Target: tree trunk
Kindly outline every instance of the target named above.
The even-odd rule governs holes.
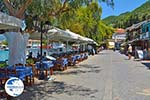
[[[19,64],[20,63],[25,65],[26,61],[26,56],[25,52],[27,43],[29,36],[29,34],[26,34],[22,35],[21,32],[17,31],[19,32],[8,32],[4,33],[5,36],[8,42],[9,52],[8,64],[11,65]],[[32,0],[27,0],[26,3],[22,4],[19,10],[15,10],[11,4],[9,0],[3,0],[8,10],[10,15],[20,19],[22,19],[20,20],[24,19],[24,13],[27,8],[30,3],[31,5]]]
[[[26,61],[26,56],[25,52],[27,43],[29,36],[29,34],[25,34],[23,35],[19,32],[6,32],[4,35],[6,38],[8,42],[9,52],[8,64],[11,65],[19,64],[20,63],[25,65]]]

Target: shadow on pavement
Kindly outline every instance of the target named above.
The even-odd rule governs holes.
[[[58,75],[75,75],[79,74],[92,73],[98,73],[102,70],[100,66],[96,66],[85,64],[81,64],[83,65],[78,65],[70,67],[70,69],[74,69],[73,70],[64,72],[58,72],[54,74]]]
[[[81,65],[70,66],[71,69],[83,68],[90,69],[96,69],[101,68],[101,66],[95,65],[83,64],[79,64]]]
[[[150,68],[150,62],[142,62],[143,66],[144,64],[149,70]]]
[[[51,99],[49,98],[54,99],[52,98],[57,99],[57,95],[62,94],[70,96],[74,95],[83,96],[89,96],[90,98],[94,98],[94,96],[90,96],[94,94],[99,91],[98,90],[94,90],[89,88],[77,85],[73,85],[62,82],[56,81],[44,81],[42,82],[29,87],[25,87],[24,93],[20,96],[16,98],[11,99],[14,100],[44,100],[42,99],[47,100]],[[65,72],[66,71],[61,72],[59,71],[56,73],[54,74],[59,75],[74,75],[88,73],[98,73],[102,70],[100,66],[97,66],[85,64],[81,64],[81,65],[72,66],[69,68],[74,70],[69,70]]]
[[[96,93],[97,92],[99,91],[97,90],[93,90],[89,88],[83,87],[84,86],[73,85],[65,84],[64,82],[54,81],[53,82],[49,81],[48,82],[44,81],[43,83],[35,85],[31,87],[26,87],[25,92],[20,96],[16,98],[13,98],[13,100],[42,100],[46,97],[47,99],[45,100],[50,100],[51,97],[51,99],[53,98],[57,98],[57,96],[54,97],[53,94],[55,95],[64,94],[69,96],[73,95],[84,96],[89,96]]]
[[[101,52],[100,52],[96,55],[109,55],[109,53]]]
[[[74,75],[88,73],[98,73],[102,70],[97,69],[99,70],[79,70],[71,71],[63,73],[61,72],[56,74],[59,75]]]
[[[97,65],[90,65],[86,64],[83,64],[79,65],[79,68],[87,68],[96,69],[101,67]]]

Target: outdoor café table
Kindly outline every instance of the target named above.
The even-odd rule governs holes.
[[[88,57],[87,53],[82,53],[82,60],[86,59]]]
[[[79,63],[81,59],[81,55],[79,54],[76,55],[76,59]]]
[[[76,63],[76,56],[72,56],[72,62],[74,66]]]
[[[82,55],[78,54],[76,56],[78,60],[82,57],[80,56]]]
[[[61,71],[61,68],[63,68],[63,70],[67,69],[68,63],[68,58],[63,58],[65,57],[62,58],[58,60],[54,61],[55,66],[57,66]],[[60,67],[58,67],[58,66],[59,66]]]
[[[70,57],[72,58],[70,59],[68,59],[68,63],[72,64],[70,65],[75,65],[76,63],[76,56],[74,55]]]
[[[17,77],[22,80],[25,80],[26,76],[28,76],[32,77],[33,73],[32,71],[32,67],[18,66],[8,66],[7,69],[10,70],[15,70],[16,72],[16,74],[12,73],[7,74],[10,76],[8,77]]]
[[[68,59],[66,58],[62,58],[63,62],[63,66],[66,70],[67,69],[68,63]]]
[[[68,59],[66,58],[62,58],[62,60],[57,62],[57,63],[61,64],[62,67],[64,67],[68,65]]]
[[[89,55],[87,54],[89,53],[85,53],[85,58],[87,59]]]
[[[80,53],[81,57],[81,60],[83,60],[85,56],[83,52],[81,55]]]
[[[63,64],[65,67],[68,63],[68,59],[66,58],[62,58],[63,62]]]
[[[45,70],[46,72],[46,78],[48,76],[47,71],[49,68],[50,70],[50,75],[54,74],[53,73],[53,69],[54,65],[52,61],[42,61],[42,65],[41,67],[40,62],[36,62],[35,66],[36,64],[35,68],[38,70]]]

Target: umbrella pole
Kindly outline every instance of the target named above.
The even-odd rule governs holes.
[[[41,45],[40,48],[40,56],[41,54],[40,63],[40,71],[39,80],[44,80],[45,78],[43,66],[42,61],[42,52],[43,52],[42,48],[43,36],[42,31],[43,23],[41,21],[40,25],[41,23],[40,28],[41,35],[40,40],[41,38],[40,45]]]
[[[68,51],[68,41],[67,39],[66,51],[67,53]]]

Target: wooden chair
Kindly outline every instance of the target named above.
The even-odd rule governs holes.
[[[54,65],[54,68],[52,69],[57,70],[63,70],[62,67],[61,62],[62,64],[62,57],[58,57],[58,59],[57,57]]]
[[[8,79],[7,73],[7,69],[5,68],[0,68],[0,100],[1,98],[5,99],[3,98],[8,98],[9,97],[6,92],[4,86],[6,82]]]
[[[7,69],[5,68],[0,68],[0,85],[4,85],[8,78],[7,73]]]
[[[76,59],[72,56],[74,55],[68,55],[67,57],[68,61],[68,65],[73,66],[76,64]]]
[[[31,85],[30,86],[34,84],[34,80],[35,74],[36,73],[35,70],[35,64],[26,64],[26,67],[32,67],[32,75],[26,76],[26,79],[27,85]]]

